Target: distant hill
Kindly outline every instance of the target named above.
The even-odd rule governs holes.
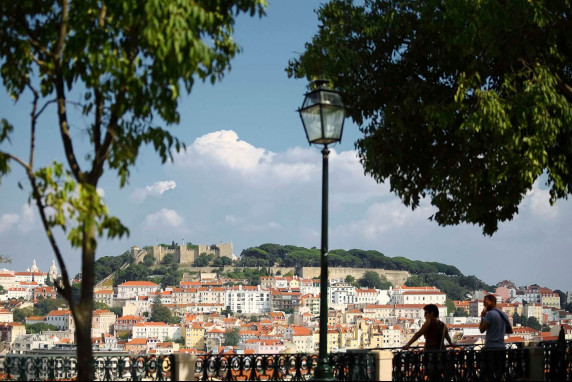
[[[330,267],[368,268],[377,269],[409,271],[412,275],[405,284],[409,286],[436,286],[444,292],[453,300],[464,300],[468,294],[476,290],[484,289],[490,291],[495,290],[493,286],[488,285],[474,276],[465,276],[457,267],[436,262],[425,262],[417,260],[412,260],[402,257],[389,257],[375,250],[349,249],[351,250],[335,249],[328,252],[328,263]],[[320,250],[315,248],[310,249],[296,246],[268,243],[255,247],[248,248],[242,251],[240,260],[237,265],[245,267],[270,267],[274,266],[287,267],[320,267]]]
[[[336,249],[329,252],[329,267],[365,268],[408,271],[412,275],[406,282],[406,286],[435,286],[447,294],[448,298],[455,300],[465,300],[468,294],[481,289],[493,291],[494,287],[486,284],[473,275],[465,276],[457,267],[437,262],[426,262],[399,257],[389,257],[375,250],[350,249],[350,250]],[[265,269],[272,267],[320,267],[320,250],[315,248],[310,249],[291,245],[283,245],[271,243],[267,243],[256,247],[247,248],[242,251],[240,259],[235,265],[239,268],[243,267],[261,269],[260,274],[265,274]],[[177,264],[147,267],[142,264],[131,264],[128,268],[121,271],[121,279],[126,280],[150,277],[151,272],[163,275],[163,283],[174,282],[181,277],[180,271],[176,271]],[[95,264],[96,281],[100,281],[109,275],[120,270],[122,266],[132,261],[129,250],[121,255],[115,257],[109,256],[98,259]]]

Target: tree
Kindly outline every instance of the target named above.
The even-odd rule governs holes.
[[[155,264],[156,259],[155,258],[152,254],[148,254],[144,256],[143,263],[145,266],[150,267]]]
[[[469,317],[469,312],[468,314],[467,310],[460,308],[456,308],[453,314],[454,317]]]
[[[33,316],[34,314],[34,307],[28,307],[24,308],[20,308],[14,309],[13,314],[13,318],[14,322],[26,323],[25,322],[27,317]]]
[[[111,308],[106,304],[101,302],[95,301],[94,300],[93,309],[96,310],[105,310],[112,311],[110,310]]]
[[[110,307],[109,310],[113,313],[119,317],[122,317],[123,313],[123,308],[121,307]]]
[[[169,253],[163,258],[162,264],[167,265],[174,264],[176,261],[174,255],[175,254]]]
[[[25,326],[27,335],[28,334],[41,333],[41,332],[48,331],[54,331],[59,329],[55,326],[50,324],[44,323],[38,323],[36,324],[26,324]]]
[[[569,128],[572,123],[572,33],[572,17],[569,0],[534,2],[392,0],[355,2],[351,0],[333,0],[321,6],[318,13],[321,26],[300,57],[289,62],[288,75],[309,78],[321,75],[331,80],[337,90],[343,92],[348,114],[359,126],[364,136],[355,143],[365,172],[379,182],[389,180],[391,191],[396,193],[405,205],[415,209],[426,196],[438,210],[431,218],[441,225],[454,225],[464,222],[482,226],[484,234],[491,235],[498,230],[498,223],[512,219],[526,194],[541,175],[546,174],[551,203],[572,193],[572,179],[569,170],[572,160],[572,133]]]
[[[234,21],[240,13],[263,14],[266,0],[215,1],[80,1],[0,2],[0,62],[3,87],[15,102],[30,95],[29,160],[25,160],[16,153],[0,150],[0,178],[9,173],[13,164],[21,165],[29,182],[31,199],[36,205],[43,225],[62,274],[63,285],[57,291],[69,302],[75,322],[78,364],[78,380],[93,380],[91,333],[95,258],[98,240],[103,237],[118,238],[128,234],[128,230],[119,219],[110,215],[97,189],[104,173],[117,174],[121,188],[125,185],[142,146],[151,144],[163,162],[172,159],[172,150],[180,150],[184,145],[164,127],[179,123],[178,107],[181,94],[190,92],[196,80],[215,82],[221,79],[239,48],[232,38]],[[39,157],[35,155],[40,117],[53,110],[57,129],[64,148],[65,165],[57,160],[50,164],[38,162]],[[72,295],[68,272],[55,233],[58,229],[64,231],[71,247],[80,251],[82,279],[81,300],[75,301]],[[0,118],[0,144],[10,140],[15,127],[6,118]],[[69,125],[82,123],[71,120],[73,108],[85,123],[83,134],[72,133]]]
[[[224,335],[223,345],[226,346],[237,346],[240,342],[240,328],[236,327],[226,331]]]
[[[61,298],[53,299],[45,299],[41,298],[34,304],[34,315],[41,316],[45,316],[53,310],[64,307],[68,305],[65,299]]]
[[[223,267],[227,265],[231,265],[232,264],[232,260],[230,258],[223,256],[222,256],[214,259],[212,265],[216,267]]]
[[[151,316],[148,321],[154,322],[158,322],[171,323],[173,317],[171,311],[167,307],[163,306],[159,295],[157,295],[153,302],[153,306],[151,312]]]
[[[384,276],[380,276],[377,272],[372,271],[368,271],[364,273],[362,278],[358,280],[358,284],[363,287],[369,287],[379,289],[389,289],[389,287],[393,285]]]
[[[194,266],[197,267],[204,267],[209,266],[211,262],[214,258],[214,255],[203,252],[196,259],[195,257]]]
[[[456,307],[452,299],[447,298],[445,302],[445,306],[447,307],[447,313],[448,315],[452,315],[455,313],[456,309]]]
[[[345,279],[345,282],[349,283],[350,285],[354,285],[355,287],[356,282],[355,277],[351,275],[347,275]]]
[[[529,317],[528,320],[527,326],[536,330],[541,331],[542,329],[542,325],[536,317]]]

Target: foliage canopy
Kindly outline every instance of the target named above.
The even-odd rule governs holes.
[[[104,172],[117,176],[119,185],[124,186],[143,146],[151,145],[163,162],[172,159],[172,151],[185,147],[167,128],[179,122],[179,101],[182,94],[189,93],[196,80],[214,83],[222,78],[240,48],[232,37],[236,17],[242,13],[264,15],[265,0],[151,0],[147,1],[115,0],[56,1],[25,0],[0,2],[0,72],[3,88],[16,103],[23,95],[30,96],[30,136],[28,161],[6,149],[16,126],[0,115],[0,181],[9,172],[14,163],[22,167],[29,181],[31,198],[37,206],[42,223],[62,273],[62,286],[57,285],[58,291],[69,303],[76,325],[76,331],[79,380],[92,380],[91,318],[93,305],[94,265],[98,239],[123,237],[129,231],[118,218],[110,215],[98,187]],[[82,278],[81,298],[75,301],[60,247],[53,233],[58,230],[64,231],[71,246],[81,252]],[[37,163],[36,146],[41,144],[36,135],[39,127],[48,129],[61,140],[65,165],[56,159],[51,163]],[[40,126],[40,116],[49,110],[53,112],[57,124]],[[74,114],[78,115],[85,140],[78,138],[74,131]]]
[[[381,183],[389,179],[391,191],[397,194],[407,206],[415,209],[426,196],[438,210],[431,218],[441,225],[454,225],[465,222],[482,226],[484,234],[491,235],[497,231],[499,222],[512,219],[524,197],[541,175],[546,174],[551,202],[566,197],[572,190],[572,68],[572,8],[570,0],[501,2],[493,0],[471,1],[418,0],[364,1],[334,0],[319,8],[320,29],[298,59],[292,60],[287,70],[291,76],[306,77],[326,76],[343,93],[349,116],[358,124],[364,136],[355,143],[365,172]]]

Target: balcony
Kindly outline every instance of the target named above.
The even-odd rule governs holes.
[[[507,350],[486,350],[475,347],[458,347],[441,351],[424,351],[417,349],[406,351],[398,349],[350,350],[346,353],[332,353],[329,360],[338,381],[375,381],[379,380],[410,381],[428,380],[441,381],[512,380],[540,380],[549,381],[572,380],[572,340],[559,345],[555,342],[536,343]],[[312,379],[317,362],[317,354],[299,354],[253,355],[195,355],[183,354],[156,356],[131,356],[122,354],[95,356],[95,381],[190,381],[304,381]],[[77,364],[75,357],[63,355],[59,356],[8,355],[0,357],[0,380],[38,381],[45,380],[74,380],[77,375]]]

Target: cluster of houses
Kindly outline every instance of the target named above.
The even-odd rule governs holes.
[[[250,353],[317,352],[319,341],[320,280],[278,276],[261,277],[259,286],[233,285],[237,281],[204,276],[200,281],[181,281],[180,285],[166,288],[149,281],[127,281],[112,289],[95,290],[95,300],[113,308],[121,308],[121,317],[106,308],[93,311],[92,334],[94,349],[139,354],[168,354],[176,352]],[[328,291],[329,306],[327,339],[329,351],[340,352],[349,349],[394,348],[403,346],[424,322],[424,305],[435,303],[455,342],[466,345],[484,343],[478,327],[485,291],[476,291],[471,301],[453,301],[456,311],[464,310],[466,314],[448,315],[445,293],[434,287],[412,287],[400,286],[386,290],[356,287],[342,280],[330,280]],[[25,272],[31,276],[9,271],[2,273],[0,280],[6,296],[12,288],[26,288],[29,283],[35,283],[28,294],[3,298],[5,309],[0,309],[0,352],[27,353],[73,350],[75,329],[71,311],[63,309],[53,310],[45,316],[28,316],[24,323],[13,322],[13,309],[32,305],[39,298],[57,298],[52,288],[45,285],[50,276],[32,268]],[[507,342],[555,340],[562,326],[568,339],[572,339],[572,314],[560,309],[560,296],[551,290],[537,286],[517,288],[509,282],[501,282],[495,292],[501,308],[512,318],[515,314],[534,318],[551,329],[545,332],[517,325]],[[178,323],[150,322],[153,305],[159,302],[170,310]],[[54,329],[36,333],[26,333],[26,326],[41,323],[53,325]],[[228,345],[229,332],[238,333],[239,343]],[[423,346],[423,336],[416,345]]]

